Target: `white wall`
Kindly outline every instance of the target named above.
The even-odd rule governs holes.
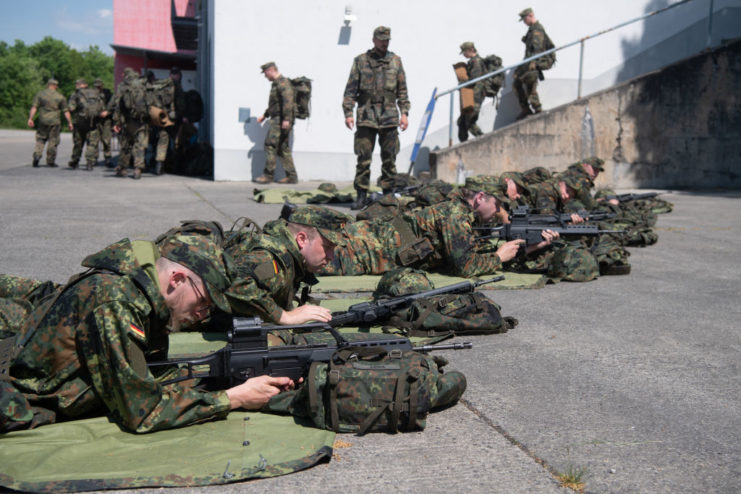
[[[474,41],[481,55],[498,54],[507,66],[523,58],[524,46],[519,39],[527,32],[516,13],[530,5],[556,45],[568,43],[670,4],[663,0],[591,1],[587,0],[531,1],[520,4],[502,1],[467,0],[455,3],[443,0],[313,0],[283,0],[271,2],[216,0],[210,4],[213,27],[213,138],[216,180],[249,180],[261,174],[264,162],[263,143],[267,124],[258,125],[255,120],[266,108],[270,85],[260,72],[259,65],[272,59],[288,78],[303,75],[313,79],[312,118],[296,122],[293,146],[294,159],[300,180],[352,180],[354,174],[353,133],[346,129],[340,103],[353,58],[371,47],[372,30],[380,24],[392,27],[390,50],[401,56],[406,70],[411,102],[410,128],[401,135],[402,150],[397,159],[398,171],[406,171],[417,129],[434,87],[444,90],[456,85],[452,64],[462,60],[458,47],[462,41]],[[654,45],[696,24],[708,13],[709,0],[695,0],[659,17],[654,17],[589,42],[585,51],[584,90],[596,90],[590,80],[599,79],[597,86],[617,81],[623,62],[638,56]],[[558,62],[541,85],[541,98],[546,110],[575,97],[579,63],[579,46],[558,53]],[[449,98],[439,99],[425,147],[448,146]],[[485,108],[481,118],[484,130],[510,122],[518,107],[508,86],[498,112],[493,107]],[[665,45],[652,56],[652,64],[672,59],[672,52],[685,50]],[[741,0],[715,0],[713,8],[741,7]],[[239,122],[239,108],[249,108],[252,119],[248,122]],[[343,20],[347,5],[356,18],[347,29]],[[372,181],[380,174],[380,159],[376,155],[372,167]],[[690,43],[691,51],[702,39]]]

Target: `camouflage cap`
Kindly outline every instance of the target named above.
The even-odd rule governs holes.
[[[274,62],[270,61],[271,62],[264,63],[264,64],[260,66],[261,72],[265,72],[267,70],[272,67],[276,67],[277,68],[276,64]]]
[[[59,85],[59,84],[58,80],[51,78],[47,80],[47,86],[52,85]]]
[[[75,81],[76,86],[77,85],[87,85],[87,83],[85,79],[84,78],[80,78]]]
[[[161,255],[188,268],[201,278],[210,297],[218,308],[228,313],[232,312],[224,292],[229,288],[230,284],[225,265],[229,263],[229,258],[223,252],[221,248],[208,237],[200,235],[177,235],[168,239],[160,247]]]
[[[515,171],[507,171],[509,172],[504,172],[499,175],[502,180],[506,179],[510,179],[515,182],[518,186],[522,188],[523,190],[527,188],[527,185],[522,173]]]
[[[316,227],[321,235],[336,245],[343,246],[345,243],[342,231],[346,223],[350,222],[354,219],[349,215],[338,212],[329,208],[318,206],[305,206],[294,209],[288,218],[289,222],[301,225]]]
[[[328,193],[337,193],[338,189],[334,183],[330,183],[326,182],[324,183],[323,183],[318,186],[318,190]]]
[[[389,27],[383,26],[379,26],[374,30],[373,35],[374,38],[382,41],[386,40],[390,40],[390,34],[391,30]]]
[[[519,16],[521,21],[525,19],[524,18],[533,13],[533,9],[531,8],[527,8],[523,10],[518,14]]]
[[[595,169],[599,170],[600,171],[604,171],[604,160],[601,159],[595,156],[591,156],[581,161],[584,163],[586,163],[590,165]]]
[[[563,182],[572,189],[577,192],[581,189],[582,185],[578,178],[573,175],[574,174],[568,173],[562,173],[558,175],[558,181]]]
[[[428,290],[434,289],[434,285],[427,275],[425,271],[415,269],[407,267],[401,267],[385,272],[379,281],[373,294],[373,299],[376,300],[383,297],[394,297],[417,293]]]
[[[466,50],[471,49],[475,51],[476,49],[474,43],[470,41],[469,41],[462,43],[460,46],[460,53],[464,53]]]
[[[465,188],[477,192],[483,192],[492,196],[499,198],[503,195],[507,185],[498,177],[486,175],[480,175],[473,177],[466,177]]]
[[[96,78],[94,81],[93,85],[96,87],[103,87],[103,82],[101,78]]]

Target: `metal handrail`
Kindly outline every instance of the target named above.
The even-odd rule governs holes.
[[[453,93],[463,88],[474,84],[480,81],[518,67],[552,53],[568,48],[577,44],[581,44],[577,99],[581,98],[582,70],[584,46],[584,42],[633,23],[664,12],[695,0],[681,0],[676,3],[625,22],[616,25],[612,27],[584,37],[577,40],[536,54],[530,57],[524,59],[515,64],[504,67],[497,70],[470,80],[463,82],[452,88],[438,93],[435,97],[436,100],[445,95],[450,94],[449,140],[449,146],[452,146],[453,140],[453,124],[454,102]],[[707,44],[710,45],[710,31],[712,27],[713,0],[710,0],[710,7],[708,33],[708,39]]]

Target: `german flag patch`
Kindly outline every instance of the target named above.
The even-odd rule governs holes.
[[[278,271],[278,266],[276,260],[272,260],[274,272],[276,274],[278,274],[279,270]]]
[[[130,323],[130,329],[132,333],[140,339],[146,339],[146,335],[144,331],[143,330],[132,323],[131,325]]]

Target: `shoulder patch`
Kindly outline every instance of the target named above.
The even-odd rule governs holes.
[[[260,263],[255,266],[253,271],[256,278],[260,281],[264,281],[272,278],[279,273],[279,269],[276,260],[271,260]]]
[[[141,341],[146,340],[146,335],[144,331],[133,323],[131,323],[130,326],[130,333],[134,335],[136,339],[143,340]]]

